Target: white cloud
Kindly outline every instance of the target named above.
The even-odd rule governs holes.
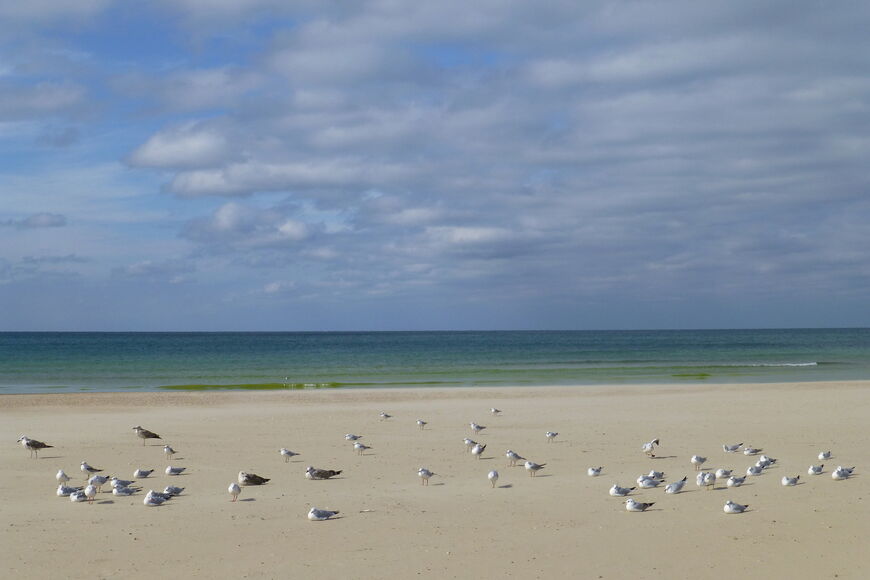
[[[227,160],[231,153],[230,145],[227,138],[216,129],[197,123],[187,123],[180,126],[164,130],[152,136],[129,156],[128,162],[134,166],[160,168],[183,168],[215,166]]]

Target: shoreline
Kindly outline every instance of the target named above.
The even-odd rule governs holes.
[[[6,526],[0,528],[3,577],[53,578],[150,577],[159,569],[194,578],[355,577],[487,577],[720,578],[724,575],[862,578],[870,576],[870,558],[862,547],[870,526],[870,453],[866,450],[865,421],[870,414],[870,381],[841,382],[571,387],[506,387],[321,390],[278,392],[65,393],[0,396],[3,415],[0,489]],[[142,506],[142,492],[127,499],[99,493],[95,505],[75,504],[54,495],[54,474],[62,467],[79,485],[81,460],[127,479],[139,467],[158,470],[139,482],[145,491],[179,484],[186,492],[157,509]],[[723,442],[758,446],[779,460],[773,469],[739,487],[706,491],[695,486],[691,454],[710,457],[705,467],[745,470],[756,458],[722,452]],[[610,485],[634,486],[637,474],[663,470],[669,482],[688,476],[685,492],[666,496],[661,488],[636,490],[631,497],[656,504],[648,513],[626,513],[621,499],[608,496]],[[231,503],[226,487],[242,469],[271,479],[265,487],[244,487],[238,503]],[[536,478],[521,467],[506,467],[506,448],[547,466]],[[54,446],[33,459],[15,441],[22,433]],[[303,476],[306,465],[343,470],[340,478],[311,482]],[[805,475],[819,451],[831,449],[835,455],[821,476]],[[335,521],[309,522],[305,515],[311,505],[342,512]],[[462,438],[470,436],[488,445],[480,460],[465,452]],[[137,424],[161,434],[162,440],[144,445],[130,429]],[[833,482],[829,470],[838,464],[857,467],[854,478]],[[343,437],[356,432],[373,448],[358,456]],[[751,506],[746,514],[725,515],[722,508],[727,498]],[[661,437],[655,460],[642,454],[640,444]],[[423,487],[415,472],[424,465],[439,475]],[[169,464],[188,468],[182,476],[168,477],[161,472]],[[302,454],[286,464],[277,451],[282,446]],[[780,477],[802,474],[798,487],[782,487]],[[488,426],[478,437],[469,432],[469,420]],[[163,455],[164,442],[179,451],[171,463]],[[601,478],[585,475],[589,466],[605,466]],[[501,474],[496,488],[486,478],[492,468]],[[549,430],[560,432],[552,444],[543,434]],[[389,421],[378,420],[381,410],[394,415]],[[429,422],[424,431],[414,423],[419,417]],[[501,416],[490,416],[489,407],[501,408]]]

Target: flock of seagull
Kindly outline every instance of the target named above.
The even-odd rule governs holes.
[[[92,502],[107,483],[115,496],[132,496],[143,489],[134,485],[138,480],[148,478],[155,470],[138,468],[134,471],[132,480],[124,480],[115,476],[101,475],[103,471],[82,460],[80,468],[86,479],[86,484],[81,486],[67,485],[71,479],[61,468],[57,473],[57,496],[70,498],[72,502]],[[744,484],[747,478],[761,475],[778,461],[762,453],[763,449],[741,444],[723,444],[723,451],[728,454],[742,453],[746,456],[758,457],[755,463],[749,466],[743,476],[735,475],[732,469],[707,470],[704,466],[708,458],[694,454],[689,461],[697,472],[696,484],[699,488],[714,489],[718,481],[724,480],[726,488],[737,488]],[[625,498],[625,509],[630,512],[644,512],[653,506],[656,502],[640,502],[628,496],[637,489],[652,489],[663,485],[665,494],[681,494],[689,476],[666,484],[665,472],[653,470],[636,478],[636,487],[621,487],[617,482],[609,489],[609,496]],[[244,487],[264,485],[271,479],[242,471],[227,490],[235,503]],[[143,504],[154,508],[181,494],[185,488],[169,485],[162,492],[151,489],[144,495]],[[536,463],[509,449],[505,453],[509,468],[522,464],[532,478],[545,467],[547,463]],[[17,440],[30,454],[31,458],[38,458],[39,451],[53,446],[23,435]],[[340,475],[342,470],[324,469],[307,466],[304,477],[311,480],[324,480]],[[341,512],[311,507],[307,516],[310,521],[330,520]],[[467,452],[479,459],[486,448],[485,444],[467,437],[463,440]],[[347,433],[345,438],[359,455],[372,448],[361,441],[362,435]],[[830,472],[833,480],[845,480],[851,476],[855,467],[838,466]],[[150,439],[162,439],[159,435],[140,426],[131,428],[144,444]],[[750,506],[727,500],[722,510],[728,514],[744,513]],[[642,445],[641,450],[647,457],[654,458],[661,439],[656,438]],[[420,467],[417,473],[422,486],[427,486],[431,477],[438,475],[427,467]],[[784,475],[781,480],[782,487],[797,486],[801,475]],[[170,477],[182,474],[187,468],[169,464],[163,472]],[[282,447],[279,452],[286,462],[301,454]],[[824,474],[824,464],[810,465],[806,472],[810,475]],[[498,471],[494,469],[487,473],[488,480],[494,489],[499,478]],[[603,473],[603,466],[587,468],[587,476],[598,477]],[[475,436],[487,428],[473,421],[468,425]],[[171,462],[176,452],[169,444],[163,446],[165,457]],[[818,454],[818,461],[826,461],[834,457],[829,449]],[[548,430],[545,434],[548,443],[553,442],[560,433]],[[422,431],[429,423],[419,418],[416,423]],[[391,419],[392,415],[382,411],[379,416],[382,421]],[[490,412],[494,417],[501,414],[501,409],[491,408]]]

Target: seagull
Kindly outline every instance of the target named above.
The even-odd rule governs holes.
[[[655,457],[654,450],[655,446],[660,444],[660,440],[657,438],[653,440],[643,444],[642,447],[643,452],[650,457]]]
[[[86,496],[89,503],[92,504],[94,499],[97,492],[97,486],[93,485],[94,484],[90,484],[84,488],[84,492]]]
[[[843,480],[848,479],[851,475],[855,467],[847,468],[839,466],[832,472],[832,479],[837,480]]]
[[[490,409],[490,413],[494,416],[496,416],[500,415],[502,411],[499,409],[493,407],[493,408]]]
[[[469,452],[474,446],[478,444],[477,442],[469,438],[464,438],[463,441],[466,446],[466,452]]]
[[[53,446],[37,440],[29,438],[23,435],[17,440],[21,445],[30,452],[30,457],[38,459],[38,450],[48,448],[53,448]]]
[[[241,487],[235,482],[233,482],[229,485],[228,490],[229,494],[233,496],[232,502],[236,502],[239,494],[241,493]]]
[[[476,455],[478,460],[481,456],[486,447],[486,444],[482,444],[478,443],[473,447],[471,451],[472,455]]]
[[[763,468],[756,465],[748,467],[745,475],[757,476],[761,475],[763,471]]]
[[[772,458],[766,455],[761,455],[759,459],[759,463],[762,463],[761,467],[765,468],[770,466],[776,463],[777,459]]]
[[[139,468],[134,471],[133,476],[135,479],[146,478],[154,471],[153,469],[149,470]]]
[[[88,499],[84,491],[79,489],[69,495],[71,502],[84,502]]]
[[[491,484],[494,489],[499,478],[499,475],[497,470],[493,470],[488,473],[488,478],[491,483]]]
[[[710,472],[702,472],[697,475],[696,479],[696,483],[698,487],[706,487],[708,491],[711,487],[711,485],[714,490],[715,488],[716,477],[714,473]]]
[[[416,422],[420,429],[420,430],[424,430],[425,426],[426,424],[427,426],[428,422],[421,419],[418,419]]]
[[[525,458],[511,450],[507,450],[505,455],[509,462],[509,466],[516,466],[518,461],[525,461]]]
[[[164,489],[163,493],[168,494],[172,496],[178,496],[183,492],[185,488],[181,487],[172,486],[168,486]]]
[[[817,466],[813,465],[809,466],[807,473],[810,475],[818,475],[822,473],[823,471],[824,464],[822,464]]]
[[[65,473],[63,469],[61,469],[57,472],[56,476],[56,480],[60,483],[65,483],[69,481],[70,481],[70,477]]]
[[[627,488],[621,487],[617,484],[615,484],[609,489],[609,494],[614,497],[623,497],[628,495],[632,491],[636,489],[635,487]]]
[[[470,428],[475,434],[479,434],[483,429],[486,429],[486,426],[484,426],[477,424],[478,423],[472,421],[470,424]]]
[[[88,479],[88,484],[94,486],[96,490],[102,491],[102,487],[110,479],[106,476],[94,475]]]
[[[131,428],[136,432],[137,436],[143,440],[143,447],[145,444],[147,439],[161,439],[161,437],[155,433],[139,426]]]
[[[129,496],[135,494],[140,489],[124,486],[116,487],[112,490],[113,495],[120,497],[121,496]]]
[[[733,476],[733,475],[727,480],[726,485],[728,487],[739,487],[745,482],[746,476],[741,477]]]
[[[266,483],[271,479],[262,477],[258,475],[252,473],[250,474],[243,471],[240,471],[238,475],[238,483],[243,486],[262,485]]]
[[[689,461],[695,466],[695,471],[700,470],[703,463],[706,462],[707,458],[696,455],[693,455]]]
[[[308,513],[308,519],[311,521],[323,521],[327,520],[341,512],[337,511],[324,510],[314,507],[312,507]]]
[[[755,455],[764,450],[760,448],[756,448],[748,447],[748,446],[744,448],[743,452],[745,456]]]
[[[104,471],[102,469],[98,469],[93,467],[89,465],[84,461],[82,461],[80,468],[83,473],[85,473],[86,479],[89,475]]]
[[[729,478],[732,474],[732,470],[727,470],[723,468],[719,468],[721,469],[716,470],[715,475],[717,479],[724,479]]]
[[[792,477],[786,476],[782,477],[781,484],[784,486],[796,486],[800,478],[800,475]]]
[[[547,438],[547,442],[549,443],[553,441],[559,434],[558,432],[547,431],[545,435]]]
[[[342,470],[329,470],[314,468],[313,466],[309,466],[306,470],[306,478],[314,480],[324,480],[338,475],[342,473]]]
[[[669,484],[665,488],[665,493],[670,494],[676,494],[680,492],[683,488],[687,480],[687,475],[683,479]]]
[[[123,487],[128,487],[136,481],[134,480],[121,480],[115,476],[110,477],[110,483],[112,488]]]
[[[651,470],[647,475],[647,477],[654,479],[663,480],[665,479],[665,473],[660,471]]]
[[[662,483],[660,480],[649,477],[646,475],[642,475],[638,477],[637,482],[638,486],[642,488],[647,489],[656,487]]]
[[[357,451],[359,455],[363,455],[364,451],[373,448],[370,446],[366,445],[359,441],[358,441],[354,443],[354,449],[357,450]]]
[[[603,467],[589,467],[587,470],[587,475],[591,477],[596,477],[600,475],[602,471]]]
[[[168,460],[172,460],[172,456],[177,452],[168,444],[164,446],[163,451],[164,449],[164,454],[166,455]]]
[[[349,433],[345,435],[345,439],[348,441],[356,441],[362,438],[364,436]]]
[[[146,494],[143,500],[143,503],[145,506],[154,507],[160,506],[167,501],[162,495],[157,495],[153,490],[149,490],[148,494]]]
[[[56,493],[58,497],[66,497],[70,495],[75,492],[79,491],[83,488],[79,487],[75,487],[65,486],[62,482],[58,486]]]
[[[530,472],[529,473],[531,477],[536,476],[536,473],[542,469],[543,469],[546,464],[538,464],[527,460],[524,465],[525,469]]]
[[[727,514],[737,514],[742,513],[747,510],[749,506],[748,504],[744,505],[738,504],[730,500],[724,504],[723,510]]]
[[[297,455],[299,455],[300,454],[289,450],[285,448],[281,448],[279,452],[285,459],[285,463],[290,461],[291,458]]]
[[[832,457],[832,453],[829,449],[828,451],[823,451],[818,454],[818,458],[820,461],[829,459]]]
[[[184,467],[179,467],[167,466],[165,470],[165,474],[171,476],[175,476],[179,475],[187,469]]]
[[[390,419],[391,417],[392,419],[392,415],[382,411],[379,416],[381,421]]]
[[[634,512],[642,512],[653,506],[655,502],[646,503],[638,502],[631,498],[630,498],[625,501],[625,506],[627,511]]]
[[[421,479],[421,485],[428,485],[430,477],[437,475],[437,474],[424,467],[420,467],[418,471],[418,475]]]
[[[740,443],[731,445],[727,444],[723,444],[723,451],[727,453],[734,453],[738,451],[739,449],[743,444],[742,442]]]

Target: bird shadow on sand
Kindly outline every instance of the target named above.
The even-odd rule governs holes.
[[[256,498],[246,498],[238,500],[240,502],[252,502],[256,501]]]
[[[430,484],[433,486],[442,486],[446,485],[445,483],[441,482],[440,483]]]
[[[675,459],[679,457],[675,455],[666,456],[662,456],[658,455],[658,456],[651,457],[650,459],[658,460],[663,459]]]
[[[543,474],[539,475],[533,476],[533,478],[545,478],[550,477],[553,475],[551,474]]]
[[[513,487],[513,485],[511,484],[506,484],[504,485],[498,486],[499,489],[508,489]]]
[[[495,457],[479,457],[479,460],[490,460],[495,459]]]
[[[65,456],[44,456],[41,458],[37,458],[40,459],[46,460],[53,459],[60,459],[64,457]]]
[[[94,502],[101,505],[104,504],[113,504],[115,503],[114,500],[110,500],[106,499],[108,500],[102,500]]]

